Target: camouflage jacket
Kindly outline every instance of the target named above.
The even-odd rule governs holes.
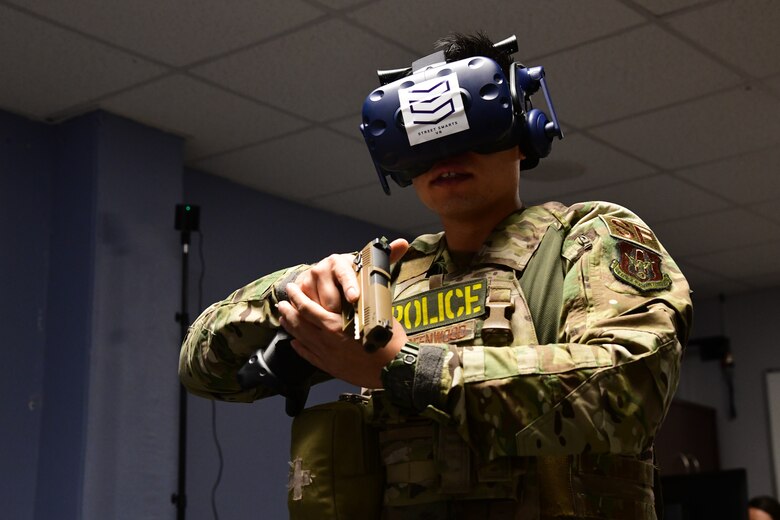
[[[407,386],[410,407],[400,406],[391,389],[375,395],[376,407],[390,422],[420,413],[455,431],[484,465],[514,457],[566,457],[597,453],[641,458],[649,451],[677,386],[681,353],[690,328],[692,313],[689,287],[679,269],[647,225],[625,208],[601,202],[588,202],[565,207],[555,202],[514,213],[497,227],[465,271],[459,271],[451,260],[443,234],[419,236],[395,270],[395,315],[417,346],[417,366]],[[235,378],[236,370],[261,346],[271,340],[279,323],[275,307],[280,287],[305,266],[298,266],[263,277],[208,308],[193,324],[181,352],[180,377],[189,390],[203,396],[234,401],[251,401],[271,394],[267,388],[241,392]],[[527,304],[517,282],[549,226],[563,232],[561,253],[563,277],[560,323],[556,341],[539,345]],[[488,307],[498,301],[508,304],[511,335],[504,344],[488,344],[482,339]],[[624,517],[649,518],[655,514],[633,511]],[[581,504],[573,509],[579,512],[589,508]]]

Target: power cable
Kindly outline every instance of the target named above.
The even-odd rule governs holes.
[[[217,451],[218,461],[218,469],[216,478],[211,490],[211,504],[214,520],[219,520],[219,515],[216,500],[216,494],[221,481],[224,465],[224,459],[222,450],[218,435],[216,415],[216,401],[211,399],[211,418],[212,436]],[[201,268],[198,280],[198,308],[201,313],[203,309],[203,285],[206,271],[204,253],[204,239],[202,231],[199,231],[199,241],[198,246],[200,265]]]

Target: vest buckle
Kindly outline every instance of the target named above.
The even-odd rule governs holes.
[[[481,335],[484,344],[490,346],[504,346],[512,343],[513,339],[513,334],[508,316],[514,311],[514,303],[501,301],[495,302],[488,299],[486,306],[488,309],[488,315],[483,324]]]

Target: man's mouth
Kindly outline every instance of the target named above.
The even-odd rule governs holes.
[[[458,182],[467,178],[470,177],[470,174],[451,171],[447,171],[442,173],[438,175],[432,180],[432,184],[445,184],[449,183]]]

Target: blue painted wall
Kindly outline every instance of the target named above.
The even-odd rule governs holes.
[[[43,125],[0,111],[0,231],[4,248],[0,267],[3,356],[6,375],[1,379],[0,494],[4,518],[25,519],[138,518],[169,518],[172,510],[169,499],[175,481],[176,369],[178,329],[173,319],[180,283],[176,260],[177,242],[173,227],[173,206],[181,197],[181,140],[100,111],[54,126]],[[146,514],[150,503],[160,514]],[[167,352],[168,367],[160,355],[156,352]],[[133,463],[150,469],[136,472]]]
[[[175,204],[185,201],[201,206],[201,234],[194,234],[190,259],[190,319],[203,307],[259,276],[291,264],[315,261],[331,252],[355,250],[374,237],[391,231],[265,195],[214,176],[182,168],[181,139],[104,112],[91,113],[52,127],[0,111],[0,280],[5,376],[0,379],[0,501],[5,516],[16,520],[125,518],[164,519],[176,517],[169,497],[176,489],[178,414],[178,359],[179,327],[173,317],[180,307],[181,251],[179,235],[173,228]],[[216,404],[190,396],[188,458],[187,519],[212,519],[211,491],[219,470],[211,424],[214,419],[226,462],[215,502],[222,518],[256,517],[258,500],[267,508],[261,518],[285,518],[290,421],[277,398],[251,405]],[[355,389],[332,381],[312,391],[310,404],[333,399],[342,391]],[[202,297],[197,289],[203,273]]]
[[[80,118],[53,130],[54,140],[48,154],[53,159],[51,211],[48,233],[43,234],[50,239],[50,259],[47,284],[46,335],[40,453],[37,478],[35,518],[41,520],[59,515],[63,518],[77,518],[81,516],[81,492],[82,488],[88,382],[94,253],[94,203],[96,176],[94,143],[96,135],[94,119]]]
[[[46,342],[46,298],[48,282],[50,217],[52,212],[53,142],[53,129],[0,111],[0,323],[4,332],[0,349],[5,369],[0,383],[0,502],[10,518],[33,519],[36,487],[44,377],[44,354]]]

